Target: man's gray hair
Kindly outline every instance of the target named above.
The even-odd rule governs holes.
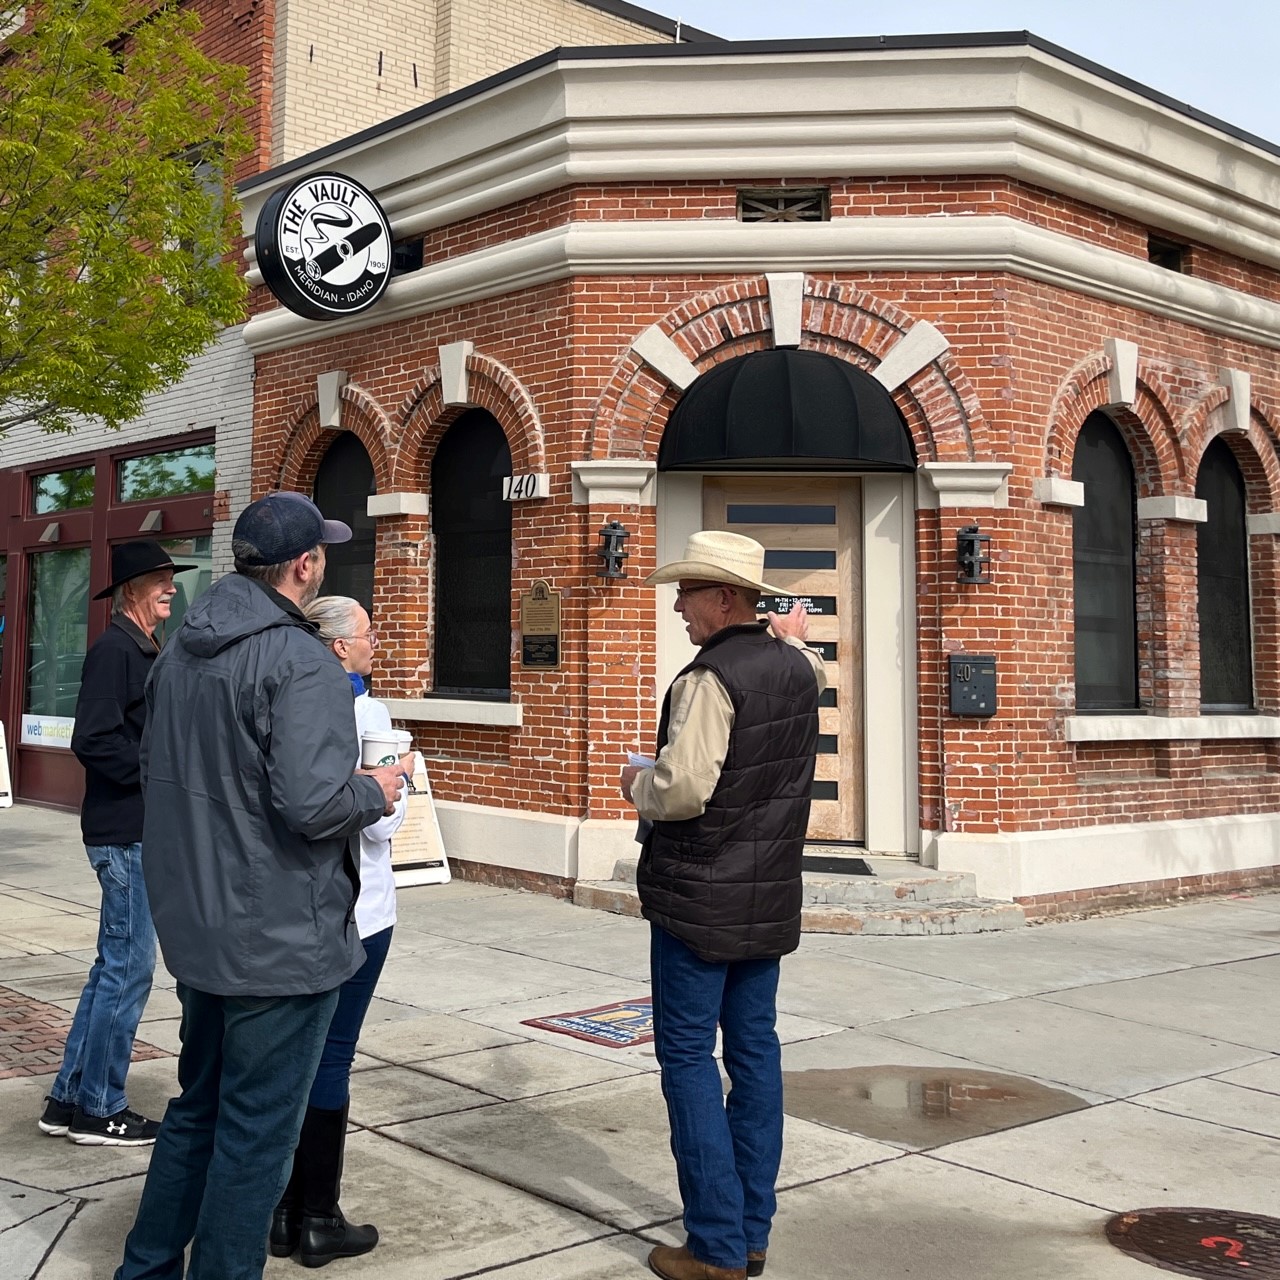
[[[125,614],[128,603],[128,598],[126,594],[127,583],[123,583],[113,589],[111,596],[111,614],[113,618]]]
[[[358,600],[345,596],[333,595],[316,598],[302,610],[307,618],[319,627],[319,637],[326,645],[338,638],[352,638],[356,622],[356,611],[363,607]]]
[[[236,538],[232,544],[234,568],[236,573],[273,588],[279,587],[286,579],[292,559],[274,565],[260,566],[245,563],[241,557],[257,556],[257,548],[251,544]],[[313,561],[320,555],[320,543],[306,553]]]

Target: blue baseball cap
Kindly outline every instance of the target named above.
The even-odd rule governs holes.
[[[233,553],[239,563],[253,567],[262,567],[285,563],[321,544],[344,543],[352,539],[352,530],[343,522],[325,519],[318,507],[302,494],[286,491],[274,491],[248,505],[237,519],[233,532]]]

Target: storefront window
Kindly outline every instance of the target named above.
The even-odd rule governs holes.
[[[117,500],[121,502],[148,500],[212,491],[214,487],[215,465],[215,445],[210,443],[172,451],[121,460],[117,467]]]
[[[89,548],[45,552],[32,556],[25,712],[32,716],[74,716],[87,642],[90,565]]]
[[[373,464],[360,439],[351,432],[343,432],[335,440],[320,463],[314,486],[314,500],[326,518],[345,522],[352,530],[352,538],[348,543],[330,545],[327,549],[323,592],[327,595],[343,595],[356,599],[368,611],[372,612],[376,534],[374,519],[368,515],[368,498],[376,492]]]
[[[511,637],[511,506],[503,497],[503,478],[511,474],[511,453],[499,422],[485,410],[469,410],[448,429],[438,447],[432,469],[431,507],[437,564],[436,572],[434,686],[437,693],[499,696],[509,693]]]
[[[6,605],[7,583],[7,556],[0,554],[0,676],[3,675],[4,640],[6,627],[7,610]]]
[[[212,535],[203,535],[184,538],[161,540],[161,544],[177,564],[195,564],[197,568],[176,574],[174,579],[177,592],[172,601],[170,618],[163,626],[162,638],[174,636],[189,606],[208,589],[212,582]]]
[[[44,474],[33,478],[33,510],[36,515],[92,506],[94,500],[95,468],[91,466]]]

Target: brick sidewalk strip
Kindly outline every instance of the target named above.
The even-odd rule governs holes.
[[[66,1038],[73,1016],[58,1006],[35,999],[5,986],[0,986],[0,1080],[22,1076],[56,1073],[60,1065]],[[167,1051],[136,1040],[131,1058],[136,1061],[174,1056]]]

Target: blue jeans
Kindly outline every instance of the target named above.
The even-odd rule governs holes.
[[[96,958],[82,992],[66,1042],[62,1065],[49,1094],[56,1102],[79,1107],[90,1116],[107,1117],[127,1107],[125,1084],[137,1028],[150,992],[155,961],[156,939],[141,868],[141,844],[86,846],[87,855],[99,881],[102,895]]]
[[[698,1261],[725,1268],[744,1268],[748,1251],[766,1250],[776,1205],[775,1184],[782,1152],[783,1100],[780,1045],[775,1031],[779,959],[707,963],[676,937],[651,924],[651,966],[655,1045],[668,1112],[689,1251]],[[732,1084],[726,1102],[714,1056],[717,1023],[721,1028],[724,1066]]]
[[[393,931],[393,926],[361,940],[367,957],[361,968],[339,988],[338,1004],[325,1039],[320,1062],[308,1101],[311,1107],[327,1110],[339,1110],[349,1102],[350,1072],[363,1022],[387,956]]]
[[[284,997],[242,998],[210,995],[179,984],[177,990],[183,1008],[178,1076],[182,1094],[170,1102],[154,1147],[139,1208],[114,1280],[182,1280],[184,1247],[191,1244],[188,1280],[261,1280],[271,1215],[281,1193],[300,1130],[307,1097],[339,992]]]

